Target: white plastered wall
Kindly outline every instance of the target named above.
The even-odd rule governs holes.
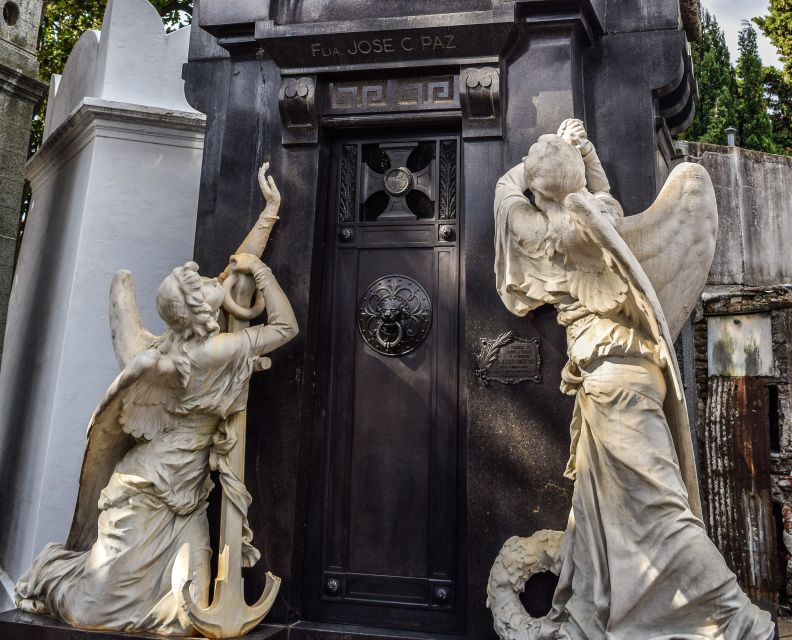
[[[158,284],[172,268],[192,258],[203,145],[203,117],[189,107],[184,98],[181,65],[186,62],[189,35],[186,30],[166,35],[156,11],[144,0],[110,0],[101,34],[91,31],[82,37],[63,75],[51,92],[45,143],[27,168],[34,193],[12,291],[5,352],[0,370],[0,477],[3,486],[0,543],[0,571],[7,573],[0,585],[0,611],[11,606],[6,593],[9,582],[19,578],[45,543],[65,541],[75,503],[88,419],[118,370],[108,327],[108,292],[113,273],[124,267],[134,273],[143,320],[156,333],[163,327],[155,312],[154,298]]]

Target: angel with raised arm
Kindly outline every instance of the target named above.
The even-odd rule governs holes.
[[[770,615],[752,605],[703,528],[690,431],[673,343],[703,287],[714,253],[717,213],[713,187],[705,169],[687,162],[675,168],[653,206],[640,215],[624,217],[581,120],[566,120],[556,135],[542,135],[521,163],[499,179],[495,197],[496,287],[505,306],[520,317],[545,304],[555,305],[559,323],[566,328],[568,362],[562,373],[561,391],[575,396],[570,457],[565,475],[575,481],[567,532],[540,531],[530,538],[511,538],[504,546],[491,571],[488,594],[497,632],[504,639],[646,640],[677,639],[770,640],[775,634]],[[549,569],[560,574],[552,609],[545,618],[531,618],[519,604],[518,593],[532,573]]]
[[[202,278],[194,261],[177,268],[158,286],[157,311],[168,327],[159,338],[144,329],[138,312],[131,273],[122,271],[114,277],[110,297],[110,314],[114,348],[122,370],[91,418],[76,510],[67,544],[48,544],[16,586],[16,606],[28,611],[49,613],[79,628],[158,633],[173,636],[191,636],[195,632],[177,596],[184,584],[191,580],[190,592],[196,602],[208,601],[211,556],[206,502],[212,486],[209,469],[218,469],[226,496],[245,514],[251,498],[243,483],[224,462],[235,437],[223,428],[227,417],[246,408],[248,380],[255,371],[269,367],[265,355],[289,342],[298,332],[296,319],[288,300],[268,267],[258,258],[278,217],[280,195],[264,164],[258,179],[268,204],[221,278]],[[219,315],[227,294],[219,281],[232,273],[249,274],[255,279],[258,301],[266,306],[268,323],[229,333],[220,332]],[[243,564],[250,567],[259,557],[245,518],[243,529]],[[188,550],[192,574],[180,576],[173,567],[180,549]]]

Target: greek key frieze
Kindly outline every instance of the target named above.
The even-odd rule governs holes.
[[[331,113],[353,113],[369,111],[392,111],[454,109],[460,107],[457,76],[444,76],[442,77],[394,79],[378,81],[351,81],[330,83],[328,87],[329,102],[327,111]]]

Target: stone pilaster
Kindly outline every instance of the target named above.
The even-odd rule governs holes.
[[[24,183],[25,162],[27,158],[31,123],[35,107],[46,91],[46,85],[38,80],[38,63],[36,57],[37,38],[42,6],[42,0],[4,1],[0,29],[0,357],[2,352],[11,284],[12,280]]]

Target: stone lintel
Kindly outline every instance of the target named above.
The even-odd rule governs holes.
[[[792,308],[792,285],[762,286],[720,285],[709,285],[702,294],[703,305],[706,316],[721,315],[728,315],[763,312],[778,309]]]
[[[590,41],[603,30],[591,0],[569,0],[565,2],[542,0],[503,2],[485,10],[385,17],[344,18],[330,21],[294,21],[275,19],[252,19],[252,15],[237,16],[238,22],[220,21],[218,11],[201,12],[199,26],[217,37],[217,43],[233,55],[257,51],[257,55],[273,58],[285,75],[306,75],[327,72],[374,69],[398,68],[409,62],[411,66],[454,66],[495,64],[506,58],[520,31],[556,29],[582,25]]]
[[[108,101],[96,98],[86,97],[63,123],[46,140],[40,149],[28,162],[26,176],[34,186],[47,179],[54,171],[67,162],[90,141],[97,137],[124,139],[132,141],[198,148],[202,148],[205,125],[204,114]]]
[[[516,27],[513,6],[509,3],[500,6],[512,10],[486,11],[407,17],[280,25],[272,21],[261,21],[256,24],[254,36],[258,46],[286,72],[305,69],[328,72],[339,68],[352,69],[370,67],[400,66],[407,62],[430,61],[435,66],[459,64],[460,59],[500,58],[506,48]],[[218,43],[231,49],[237,42],[221,35]]]

